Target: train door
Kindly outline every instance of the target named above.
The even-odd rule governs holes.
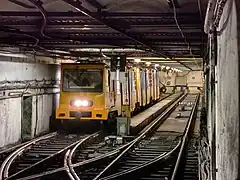
[[[156,70],[153,70],[153,99],[156,100]]]
[[[134,82],[132,69],[129,69],[128,74],[128,81],[129,89],[128,87],[129,98],[130,110],[133,111],[134,107],[133,103],[134,105]]]
[[[140,79],[140,70],[137,66],[135,73],[135,84],[136,96],[136,100],[137,106],[140,106],[141,96],[141,91],[140,88],[141,90],[140,86],[141,88],[140,82],[141,84]]]
[[[140,73],[140,87],[139,87],[141,95],[141,106],[144,106],[145,104],[145,72],[141,70]]]
[[[148,104],[148,99],[149,95],[148,97],[149,91],[149,85],[148,81],[149,83],[148,79],[149,81],[148,76],[148,70],[145,70],[145,92],[146,104]]]
[[[160,71],[156,70],[156,99],[160,98],[159,97],[159,72]]]

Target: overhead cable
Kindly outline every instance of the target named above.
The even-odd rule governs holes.
[[[199,69],[200,67],[196,61],[195,57],[192,52],[192,48],[191,50],[190,45],[187,41],[186,37],[185,37],[183,32],[178,22],[177,17],[176,8],[173,0],[171,0],[173,5],[174,15],[175,22],[181,34],[181,35],[188,47],[187,47],[190,53],[190,54],[192,57],[194,61],[198,67]]]

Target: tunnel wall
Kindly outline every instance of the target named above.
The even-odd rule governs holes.
[[[55,80],[59,78],[60,75],[58,66],[37,63],[17,62],[8,62],[14,59],[7,57],[0,57],[0,124],[1,122],[0,131],[0,147],[15,143],[21,140],[26,132],[30,133],[28,139],[33,137],[41,133],[49,130],[49,118],[52,114],[52,110],[55,108],[56,94],[58,94],[58,84]]]
[[[239,15],[237,15],[237,10],[235,0],[231,0],[227,2],[224,8],[223,15],[220,22],[218,30],[223,33],[218,37],[218,56],[216,70],[216,115],[216,164],[217,168],[216,179],[222,180],[231,179],[237,179],[238,175],[239,157],[239,39],[239,35],[237,26],[240,22],[239,19]]]
[[[217,44],[214,40],[213,35],[210,35],[210,47],[217,45],[217,57],[215,63],[214,54],[210,56],[210,61],[209,66],[210,70],[207,76],[207,86],[206,93],[208,113],[208,133],[211,152],[211,165],[212,179],[223,180],[230,179],[235,180],[239,178],[239,97],[239,46],[240,39],[239,36],[240,25],[239,2],[234,0],[228,0],[224,8],[217,32],[218,30]]]
[[[203,87],[203,72],[201,71],[189,71],[178,73],[168,73],[161,71],[160,74],[160,81],[167,86],[171,86],[167,88],[167,92],[170,93],[172,92],[173,88],[173,86],[181,84],[189,86],[190,93],[191,92],[199,92],[199,90],[197,90],[197,86],[199,87]],[[177,91],[180,91],[181,87],[177,88]]]

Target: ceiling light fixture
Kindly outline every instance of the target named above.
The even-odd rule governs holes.
[[[27,56],[23,54],[15,54],[7,52],[8,53],[2,52],[4,53],[0,52],[0,56],[10,57],[23,58],[27,58]]]
[[[141,59],[134,59],[134,62],[138,63],[141,62]]]

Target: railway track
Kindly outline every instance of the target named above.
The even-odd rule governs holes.
[[[163,119],[171,113],[178,104],[184,97],[183,95],[181,98],[170,107],[159,117],[151,124],[143,130],[140,136],[133,140],[129,146],[120,153],[113,155],[116,157],[111,156],[107,158],[102,158],[102,160],[89,162],[90,163],[84,163],[76,165],[71,168],[76,179],[98,179],[113,173],[117,173],[122,171],[131,169],[135,164],[135,167],[139,166],[142,163],[150,161],[150,160],[162,155],[166,152],[174,150],[175,146],[180,144],[178,140],[178,135],[168,136],[170,135],[161,137],[159,133],[152,133],[156,135],[151,135],[151,138],[147,139],[146,137],[149,133],[151,134],[154,128],[159,125],[159,123],[163,122]],[[109,169],[117,170],[117,172],[113,172]],[[151,149],[152,154],[147,155]],[[192,99],[193,103],[195,99]],[[126,164],[127,161],[130,164]],[[123,166],[124,163],[127,166]],[[117,168],[115,167],[118,163]],[[138,152],[139,154],[134,153]],[[127,154],[127,156],[123,155]]]
[[[7,179],[14,179],[28,175],[29,175],[59,168],[63,166],[63,161],[65,152],[69,149],[73,147],[78,143],[89,138],[94,135],[98,135],[100,133],[96,133],[91,135],[82,135],[78,134],[70,135],[56,133],[52,133],[45,136],[36,139],[25,144],[10,154],[3,162],[0,169],[0,180]]]
[[[66,175],[71,178],[71,170],[75,167],[79,167],[85,166],[83,167],[88,167],[88,165],[97,164],[101,161],[109,162],[126,148],[130,143],[131,138],[126,140],[120,144],[116,143],[116,139],[112,141],[113,140],[109,140],[109,143],[105,143],[108,141],[104,140],[103,141],[104,136],[98,136],[98,138],[88,138],[88,140],[84,141],[80,141],[74,146],[68,149],[70,150],[65,154],[63,168],[61,168],[55,169],[58,167],[55,162],[52,167],[45,168],[45,172],[35,175],[31,175],[34,173],[25,174],[30,176],[22,178],[23,179],[33,179],[41,177],[41,179],[68,179]],[[23,177],[23,173],[22,176],[16,176],[19,178]],[[73,177],[74,175],[74,170],[73,172]],[[33,172],[35,173],[39,173],[37,172]],[[167,97],[170,95],[166,96]]]
[[[46,157],[36,162],[22,172],[22,169],[19,169],[19,166],[12,166],[9,171],[10,173],[9,179],[55,179],[109,179],[121,177],[126,175],[128,176],[137,172],[140,167],[160,158],[166,159],[166,156],[170,156],[170,152],[175,154],[181,144],[181,138],[180,134],[173,133],[171,134],[166,134],[156,131],[156,126],[159,126],[168,115],[180,104],[181,100],[185,98],[183,95],[182,97],[168,108],[162,114],[147,127],[143,130],[137,138],[133,140],[131,138],[126,140],[122,143],[117,143],[116,139],[106,141],[101,133],[97,133],[89,135],[82,136],[78,139],[71,142],[63,147],[59,146],[58,153],[53,153],[50,156],[51,161],[47,161]],[[46,164],[46,162],[50,162],[47,167],[41,168],[37,168],[42,164]],[[19,164],[25,155],[22,155],[19,162],[15,160],[15,164]],[[141,172],[143,179],[145,174]],[[3,179],[6,178],[3,174]],[[189,99],[187,96],[185,100]],[[171,165],[169,169],[173,168]],[[16,171],[16,167],[18,167],[17,172]],[[2,169],[6,171],[6,168]],[[169,158],[167,158],[169,163]],[[45,150],[49,152],[51,151]],[[118,168],[111,168],[116,167]]]
[[[154,146],[148,145],[143,148],[141,146],[139,143],[133,148],[126,151],[119,156],[117,161],[113,162],[102,170],[94,179],[96,180],[99,179],[103,180],[116,179],[132,178],[137,179],[157,179],[163,180],[170,179],[168,180],[181,179],[189,179],[193,180],[197,178],[198,159],[197,158],[196,149],[193,149],[193,143],[188,143],[191,133],[194,122],[193,120],[196,113],[197,101],[199,97],[196,98],[194,104],[191,109],[191,114],[189,115],[189,119],[185,129],[181,135],[176,136],[173,132],[163,133],[159,133],[158,130],[151,136]],[[162,142],[166,142],[166,146],[161,147]],[[143,142],[149,139],[149,137],[144,140],[139,141]],[[160,139],[156,142],[155,139]],[[144,151],[138,151],[142,149]],[[83,177],[84,173],[81,177]]]

